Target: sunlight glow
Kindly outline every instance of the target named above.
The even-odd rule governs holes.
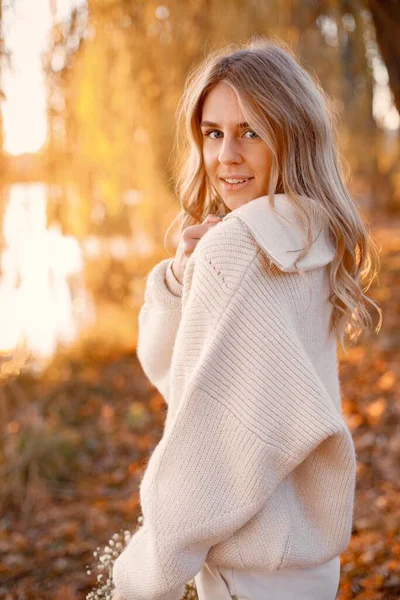
[[[4,124],[4,134],[5,138],[4,149],[10,154],[16,155],[29,152],[37,152],[45,143],[47,135],[46,108],[46,93],[44,77],[42,70],[41,55],[46,48],[49,40],[49,33],[52,23],[49,0],[19,0],[4,11],[4,30],[5,44],[12,57],[10,68],[4,68],[2,75],[2,85],[6,98],[2,108]],[[57,21],[67,18],[72,8],[84,2],[76,0],[57,0]]]
[[[82,326],[93,321],[95,314],[91,299],[85,288],[83,272],[84,262],[82,251],[76,239],[71,236],[64,236],[56,226],[47,227],[46,206],[46,187],[42,184],[19,185],[15,184],[10,187],[9,197],[4,219],[4,230],[5,248],[1,257],[0,304],[2,308],[0,315],[0,353],[13,352],[18,347],[23,348],[39,357],[50,357],[55,351],[59,343],[68,345],[76,338]]]

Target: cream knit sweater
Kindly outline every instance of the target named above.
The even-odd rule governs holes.
[[[168,409],[162,439],[152,453],[139,488],[144,522],[113,566],[113,581],[126,600],[181,600],[186,583],[197,574],[204,562],[237,569],[258,568],[270,571],[288,568],[310,567],[327,561],[347,549],[352,529],[356,468],[353,440],[341,412],[335,336],[329,332],[330,312],[328,266],[335,252],[327,227],[314,219],[314,242],[299,271],[293,267],[294,259],[304,243],[291,205],[284,195],[277,194],[274,203],[288,223],[273,214],[264,195],[234,210],[201,238],[187,263],[182,286],[171,274],[171,258],[158,262],[148,275],[143,306],[140,312],[137,354],[145,373],[166,399]]]

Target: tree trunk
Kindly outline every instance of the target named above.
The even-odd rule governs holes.
[[[380,52],[388,71],[389,79],[389,85],[393,93],[395,105],[400,114],[400,0],[388,0],[384,2],[380,0],[366,0],[366,5],[370,11],[372,16],[376,32],[376,39],[379,46]]]

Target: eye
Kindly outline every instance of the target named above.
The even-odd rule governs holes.
[[[210,135],[213,133],[221,133],[222,135],[222,132],[218,130],[207,130],[203,135],[212,139],[220,139],[212,136]]]
[[[259,137],[257,133],[253,130],[248,130],[244,133],[248,134],[247,133],[255,134],[249,138],[251,139],[254,139]]]
[[[223,136],[223,134],[221,131],[217,130],[213,129],[215,130],[209,130],[202,134],[206,137],[208,137],[211,139],[221,139],[221,136]],[[259,138],[258,134],[253,130],[246,130],[243,135],[243,136],[247,134],[253,134],[248,138],[250,139],[254,139]],[[220,134],[222,135],[215,136],[211,134]]]

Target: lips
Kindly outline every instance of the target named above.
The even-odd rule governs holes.
[[[230,177],[229,179],[237,179],[240,181],[237,183],[230,183],[223,178],[220,178],[222,188],[227,191],[238,191],[242,189],[248,185],[254,178],[252,177],[248,178]]]
[[[223,177],[222,176],[219,178],[225,181],[228,180],[244,180],[253,179],[253,177],[251,176],[232,175],[227,176]]]

